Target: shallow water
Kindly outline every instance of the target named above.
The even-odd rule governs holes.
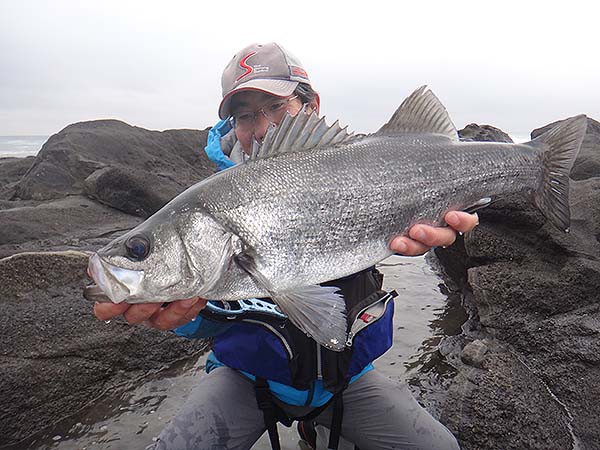
[[[385,275],[385,288],[399,292],[396,302],[394,346],[375,363],[377,369],[392,378],[408,382],[417,398],[426,397],[426,406],[435,413],[437,400],[454,371],[441,360],[436,349],[442,337],[460,333],[460,325],[466,320],[462,308],[440,291],[441,278],[433,271],[425,257],[407,258],[393,256],[378,266]],[[19,448],[86,449],[102,450],[113,449],[142,449],[151,442],[175,413],[203,372],[206,355],[197,360],[180,363],[165,371],[149,375],[131,384],[117,394],[107,394],[54,427],[21,444]],[[298,450],[295,426],[290,429],[280,426],[282,450]],[[253,448],[257,450],[267,450],[271,448],[265,434]]]

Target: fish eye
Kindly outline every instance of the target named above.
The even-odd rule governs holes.
[[[135,260],[142,260],[147,257],[150,251],[150,243],[148,239],[142,236],[137,235],[130,238],[125,242],[125,246],[129,257]]]

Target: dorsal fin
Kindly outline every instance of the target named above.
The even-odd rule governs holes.
[[[407,98],[403,102],[388,122],[374,134],[379,135],[410,134],[437,134],[445,136],[455,141],[459,141],[456,129],[443,105],[431,90],[427,89],[427,86],[422,86],[415,91]]]
[[[304,108],[295,116],[291,116],[288,112],[277,127],[270,126],[260,147],[255,144],[250,159],[260,159],[284,153],[315,149],[332,146],[349,140],[354,135],[347,132],[347,127],[341,128],[337,120],[331,127],[327,125],[324,117],[320,119],[314,111],[307,115]]]

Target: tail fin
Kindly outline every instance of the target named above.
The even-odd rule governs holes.
[[[560,229],[569,232],[570,222],[569,193],[569,175],[574,162],[577,156],[587,128],[587,116],[579,115],[564,121],[542,135],[527,144],[540,148],[544,151],[542,158],[544,165],[541,183],[538,189],[534,194],[534,202],[543,214],[556,226]]]

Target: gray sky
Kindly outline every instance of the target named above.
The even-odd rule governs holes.
[[[524,135],[536,127],[582,112],[600,121],[600,38],[597,2],[459,1],[381,2],[377,1],[345,2],[302,0],[302,6],[290,1],[112,1],[18,1],[0,0],[0,135],[54,134],[72,122],[102,118],[114,118],[149,129],[204,128],[216,123],[221,71],[234,53],[251,42],[277,41],[301,59],[322,99],[322,111],[330,120],[338,119],[354,131],[371,132],[384,123],[407,95],[419,86],[427,83],[445,105],[458,128],[472,122],[492,124],[514,135]]]

